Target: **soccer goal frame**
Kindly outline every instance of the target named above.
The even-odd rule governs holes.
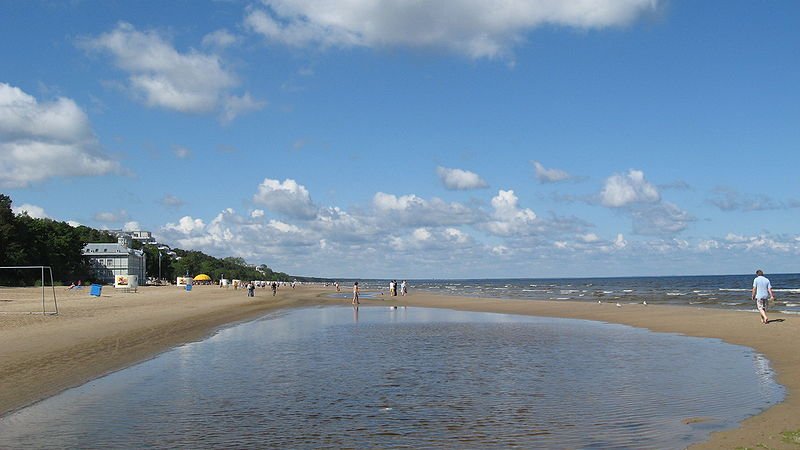
[[[28,270],[39,269],[41,274],[41,283],[42,315],[58,315],[58,310],[55,286],[53,279],[53,272],[51,266],[0,266],[0,270]],[[46,291],[47,287],[45,282],[46,278],[45,271],[47,271],[49,275],[50,287],[52,290],[52,297],[54,310],[48,311],[46,303]],[[39,314],[39,311],[20,311],[16,312],[10,311],[0,311],[3,314]]]

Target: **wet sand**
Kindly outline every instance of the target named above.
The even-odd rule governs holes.
[[[73,291],[57,288],[59,316],[0,314],[0,397],[0,413],[7,413],[107,373],[149,358],[182,343],[201,339],[222,326],[255,318],[274,310],[319,305],[348,305],[350,300],[328,298],[333,288],[302,286],[281,288],[275,298],[268,289],[257,289],[255,298],[247,298],[245,291],[197,285],[190,293],[175,287],[143,287],[136,293],[122,293],[105,286],[100,298],[88,296],[88,289]],[[569,302],[462,298],[413,293],[407,297],[362,299],[362,306],[397,304],[474,311],[585,319],[630,325],[657,331],[723,339],[727,342],[751,347],[768,357],[777,373],[777,381],[787,387],[787,400],[744,422],[736,429],[713,434],[709,441],[691,447],[700,449],[764,447],[797,449],[798,445],[784,442],[781,432],[800,430],[800,353],[796,349],[800,336],[800,319],[790,315],[771,314],[772,323],[763,326],[755,313],[689,307],[600,304]],[[41,311],[41,290],[14,290],[14,310]],[[11,310],[10,301],[0,305],[0,313]],[[724,382],[725,373],[720,373],[720,382]]]

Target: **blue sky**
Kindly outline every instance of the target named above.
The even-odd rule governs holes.
[[[265,0],[200,2],[54,1],[0,2],[0,190],[13,198],[16,211],[101,228],[150,230],[165,244],[221,256],[235,256],[293,274],[338,277],[444,278],[612,276],[749,273],[759,266],[769,273],[798,271],[800,180],[800,33],[796,30],[799,2],[613,0],[488,2],[469,0],[406,2]]]

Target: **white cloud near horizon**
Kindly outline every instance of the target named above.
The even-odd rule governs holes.
[[[437,173],[440,179],[446,188],[452,190],[467,190],[486,188],[488,185],[479,175],[473,172],[454,168],[446,168],[441,166],[437,168]]]
[[[199,231],[203,231],[205,228],[205,223],[200,219],[195,219],[190,216],[184,216],[176,223],[168,223],[162,227],[163,229],[175,231],[179,232],[183,234],[190,234]]]
[[[674,235],[686,229],[690,223],[696,220],[692,215],[681,209],[677,205],[663,201],[660,193],[654,185],[647,181],[643,171],[631,169],[625,174],[615,174],[606,179],[604,186],[600,194],[600,201],[603,206],[623,211],[631,216],[634,233],[642,235]]]
[[[413,194],[398,196],[378,191],[373,197],[374,218],[383,223],[388,223],[396,225],[421,227],[426,226],[444,226],[470,224],[480,220],[480,213],[457,202],[447,202],[435,197],[429,200],[424,199]]]
[[[375,48],[388,47],[441,48],[475,59],[507,58],[511,55],[513,48],[526,40],[526,35],[537,28],[545,26],[559,26],[582,30],[597,29],[627,25],[643,15],[657,11],[659,0],[539,0],[535,1],[511,0],[498,3],[472,0],[398,2],[387,0],[355,0],[346,2],[326,1],[310,2],[299,0],[262,0],[263,8],[252,7],[247,11],[244,23],[245,27],[271,41],[298,47],[362,47]]]
[[[239,114],[260,109],[266,103],[252,99],[248,92],[237,96],[231,91],[240,84],[234,73],[225,67],[220,56],[214,53],[205,53],[192,49],[182,53],[156,31],[139,31],[132,24],[121,22],[113,30],[92,38],[79,39],[78,45],[88,50],[111,54],[116,67],[128,74],[127,87],[132,96],[146,105],[188,113],[198,114],[221,111],[220,120],[224,123],[230,122]],[[218,36],[207,40],[219,42],[225,38]]]
[[[50,102],[41,102],[19,88],[0,82],[0,175],[0,187],[13,188],[24,188],[36,183],[58,177],[98,176],[120,171],[120,164],[103,153],[90,125],[87,115],[72,99],[60,97]]]
[[[621,261],[646,267],[653,255],[663,255],[681,259],[712,253],[735,258],[747,253],[769,249],[787,255],[800,251],[800,236],[742,236],[731,233],[727,236],[697,239],[671,238],[665,230],[680,228],[687,219],[684,212],[666,202],[639,206],[661,209],[667,212],[654,213],[654,237],[629,240],[620,232],[607,235],[587,230],[590,224],[565,224],[561,222],[580,220],[560,217],[541,219],[530,209],[522,207],[514,190],[499,190],[491,200],[491,213],[466,215],[472,222],[443,226],[444,220],[400,220],[405,216],[430,212],[435,203],[412,194],[400,196],[378,192],[373,198],[372,209],[364,207],[351,214],[337,207],[321,207],[313,218],[287,216],[282,219],[271,218],[264,210],[251,209],[239,214],[229,207],[209,220],[188,216],[161,226],[158,238],[173,246],[199,250],[218,257],[239,256],[253,263],[265,263],[277,270],[298,275],[376,277],[402,273],[411,278],[422,277],[435,271],[438,276],[468,276],[478,270],[488,270],[499,267],[531,267],[546,273],[547,267],[542,261],[584,265],[588,256],[598,264],[617,264]],[[301,192],[300,185],[276,181],[277,185]],[[636,222],[636,214],[646,214],[646,209],[632,208],[628,210]],[[454,210],[467,206],[446,203]],[[502,258],[503,266],[495,259]]]
[[[135,221],[129,221],[125,223],[124,223],[121,230],[129,232],[142,230],[142,228],[139,222]]]
[[[32,218],[44,219],[49,218],[49,216],[42,207],[26,203],[18,206],[12,206],[12,211],[15,215],[19,215],[25,213]]]
[[[726,187],[717,187],[712,191],[714,196],[707,201],[722,211],[726,212],[739,211],[752,212],[761,211],[791,209],[800,207],[800,201],[794,201],[790,200],[786,202],[778,201],[762,194],[745,194],[740,192],[735,189]]]
[[[662,202],[655,205],[649,205],[637,208],[631,211],[633,222],[633,228],[635,233],[645,235],[651,235],[674,234],[682,231],[688,227],[688,224],[696,220],[692,215],[673,204],[668,202]]]
[[[116,212],[104,211],[106,212],[99,212],[94,215],[94,220],[101,222],[110,223],[119,223],[124,222],[128,220],[129,216],[128,212],[123,209]]]
[[[568,180],[572,178],[570,174],[562,170],[550,168],[550,169],[545,168],[539,161],[532,161],[535,171],[535,176],[540,183],[555,183]]]

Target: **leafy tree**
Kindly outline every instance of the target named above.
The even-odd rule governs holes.
[[[90,279],[90,270],[87,258],[81,254],[87,243],[117,242],[117,237],[110,232],[83,226],[73,227],[65,222],[30,217],[26,213],[14,215],[10,197],[0,193],[0,266],[52,266],[55,280],[65,282]],[[232,279],[255,280],[259,279],[288,281],[292,278],[284,273],[276,273],[263,263],[258,270],[239,257],[216,258],[198,251],[175,249],[176,259],[161,251],[161,278],[172,279],[177,275],[205,273],[216,279],[222,276]],[[143,249],[146,256],[147,276],[158,277],[159,251],[157,246],[134,242],[134,248]],[[39,279],[39,275],[31,271],[12,273],[0,273],[0,283],[7,285],[32,284]]]

